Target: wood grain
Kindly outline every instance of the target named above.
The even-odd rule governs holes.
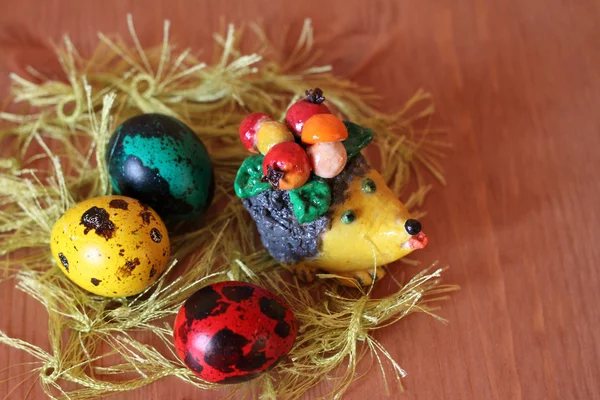
[[[163,18],[172,20],[174,40],[186,46],[207,47],[221,22],[264,21],[272,35],[288,28],[296,35],[304,17],[311,17],[317,30],[317,46],[323,51],[322,62],[332,63],[338,73],[378,89],[385,100],[380,106],[389,110],[401,104],[421,86],[434,94],[438,112],[438,124],[452,132],[453,150],[446,162],[447,188],[436,187],[426,204],[429,213],[424,222],[431,241],[423,256],[426,262],[438,259],[452,266],[445,279],[464,288],[440,311],[451,323],[446,326],[424,316],[414,316],[375,335],[408,372],[406,394],[391,397],[410,399],[600,399],[600,311],[600,278],[599,181],[595,175],[600,168],[600,63],[599,2],[591,0],[432,1],[268,1],[238,2],[184,1],[105,1],[99,2],[22,0],[5,5],[0,16],[0,90],[6,94],[8,71],[21,69],[24,63],[52,69],[44,42],[68,31],[76,46],[84,53],[95,47],[97,31],[126,33],[125,13],[132,12],[144,44],[158,44]],[[47,348],[46,314],[36,302],[4,283],[0,292],[0,329]],[[177,380],[164,380],[136,392],[113,397],[119,399],[209,399],[215,395],[180,384]],[[347,399],[385,398],[381,381],[375,368],[346,395]],[[23,354],[3,347],[0,351],[0,368],[31,360]],[[12,392],[10,399],[25,398],[29,383]],[[0,384],[0,395],[6,394],[17,381]],[[294,36],[282,36],[281,47],[293,45]],[[29,398],[44,398],[35,386]],[[12,373],[27,371],[25,367],[16,367]]]

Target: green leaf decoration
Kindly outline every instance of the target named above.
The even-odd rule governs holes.
[[[328,183],[323,178],[314,177],[304,185],[298,188],[289,191],[290,200],[295,215],[300,223],[307,223],[315,220],[326,213],[329,207],[331,200],[331,191]]]
[[[266,182],[261,182],[261,178],[263,177],[262,165],[264,157],[263,155],[255,155],[245,159],[239,169],[234,182],[234,187],[236,195],[241,198],[251,197],[259,194],[267,190],[271,189],[271,185]]]
[[[343,121],[347,129],[348,133],[348,138],[341,142],[346,148],[348,159],[360,153],[361,150],[365,147],[373,140],[374,134],[373,130],[361,126],[356,124],[349,121]]]

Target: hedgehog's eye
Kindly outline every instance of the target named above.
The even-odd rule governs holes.
[[[408,219],[405,223],[405,228],[406,232],[410,235],[416,235],[421,232],[422,227],[420,222],[414,219]]]
[[[371,179],[368,178],[364,180],[362,184],[362,191],[365,193],[370,194],[375,192],[376,190],[376,186],[375,182]]]
[[[345,224],[349,224],[355,221],[356,217],[356,213],[352,210],[348,210],[344,212],[341,217],[341,221]]]

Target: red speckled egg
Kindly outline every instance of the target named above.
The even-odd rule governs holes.
[[[242,282],[231,281],[209,285],[197,291],[184,303],[176,318],[174,326],[174,335],[176,351],[187,367],[204,380],[215,383],[238,383],[252,379],[276,365],[290,350],[295,340],[297,332],[296,319],[287,305],[278,297],[258,286]]]

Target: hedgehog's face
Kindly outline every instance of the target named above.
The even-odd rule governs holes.
[[[334,205],[331,226],[322,236],[322,246],[315,262],[322,268],[331,271],[345,271],[362,270],[390,263],[403,257],[415,250],[427,246],[428,239],[421,229],[420,223],[413,219],[405,207],[388,187],[382,177],[374,169],[370,169],[364,177],[355,177],[345,193],[345,202]]]

